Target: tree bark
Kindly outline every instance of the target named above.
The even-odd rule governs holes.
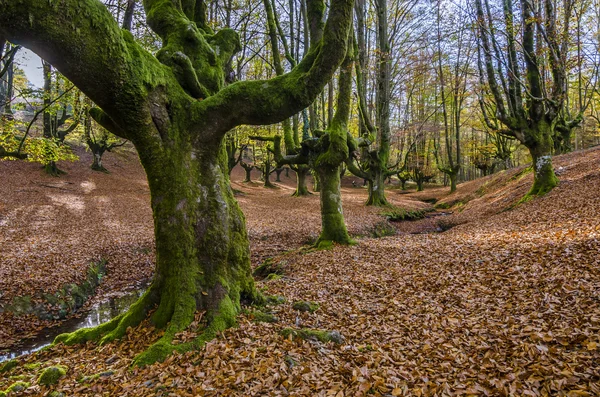
[[[551,127],[545,123],[541,123],[536,126],[537,131],[532,131],[527,135],[538,138],[527,142],[526,146],[528,147],[532,158],[532,165],[534,173],[534,184],[523,200],[527,200],[532,197],[544,195],[558,185],[558,179],[555,174],[552,163],[552,156],[553,144],[551,134],[547,130]]]
[[[336,242],[342,244],[350,244],[351,240],[348,234],[344,219],[341,196],[340,185],[340,176],[339,167],[333,167],[326,165],[321,166],[317,166],[321,189],[320,193],[321,215],[322,224],[321,233],[316,245],[320,247]]]
[[[368,180],[368,191],[369,195],[366,204],[368,206],[385,206],[389,204],[385,196],[385,180],[386,178],[383,170],[379,167],[376,166],[371,168],[372,180]]]
[[[298,165],[295,170],[297,178],[296,189],[292,196],[297,197],[312,195],[311,194],[307,186],[306,178],[311,169],[307,166],[303,165]]]
[[[92,149],[93,158],[93,162],[91,166],[91,170],[98,171],[107,173],[108,171],[107,169],[103,167],[102,161],[102,157],[104,153],[104,151],[100,150],[96,150]]]

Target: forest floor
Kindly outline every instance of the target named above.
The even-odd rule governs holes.
[[[450,196],[446,187],[417,192],[389,189],[388,198],[403,209],[431,209],[434,200],[438,209],[423,220],[394,223],[396,235],[373,239],[386,224],[381,209],[364,207],[366,192],[346,179],[343,186],[344,210],[350,233],[357,237],[357,245],[321,251],[298,249],[318,236],[320,223],[318,195],[293,199],[293,178],[283,180],[278,189],[265,189],[257,183],[241,184],[242,172],[234,171],[232,185],[247,219],[254,267],[269,257],[284,270],[283,277],[256,282],[266,294],[284,296],[287,302],[270,308],[278,323],[256,323],[251,308],[239,318],[239,326],[223,333],[200,351],[171,356],[166,362],[130,370],[131,359],[159,336],[147,323],[135,328],[121,341],[102,346],[59,346],[17,359],[20,365],[0,375],[0,392],[16,380],[30,382],[21,395],[46,395],[53,389],[70,396],[118,395],[235,396],[274,395],[317,396],[447,396],[460,395],[599,396],[600,390],[600,147],[557,157],[554,161],[561,183],[547,196],[516,206],[532,182],[532,174],[522,167],[459,185],[458,191]],[[81,162],[61,165],[69,173],[59,179],[44,176],[36,165],[24,163],[0,163],[0,305],[5,305],[15,296],[29,295],[38,300],[41,291],[54,293],[67,283],[82,282],[90,261],[107,259],[107,274],[91,302],[126,289],[137,288],[153,274],[152,222],[147,185],[140,164],[133,155],[111,155],[105,160],[111,175],[87,171],[88,154],[83,153]],[[0,313],[0,348],[8,348],[25,336],[34,336],[41,327],[54,323]],[[282,337],[279,332],[287,327],[338,330],[345,339],[340,345]],[[68,367],[66,376],[52,389],[39,385],[36,378],[46,366],[59,364]],[[320,305],[313,314],[292,309],[296,301],[312,301]],[[180,337],[194,335],[192,329]]]

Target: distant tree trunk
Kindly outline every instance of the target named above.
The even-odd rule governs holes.
[[[320,192],[321,190],[319,178],[319,175],[317,171],[313,171],[312,173],[313,179],[313,192]]]
[[[13,115],[12,106],[12,100],[14,96],[14,61],[10,58],[10,63],[7,68],[6,75],[6,94],[3,103],[0,105],[4,105],[4,109],[2,114],[6,115],[11,120]]]
[[[281,182],[280,175],[281,177],[281,174],[284,170],[285,169],[280,167],[275,169],[276,177],[276,182]]]
[[[91,169],[95,171],[108,172],[103,166],[102,161],[102,157],[104,153],[104,150],[98,149],[96,150],[92,149],[93,157],[93,162],[91,166]]]
[[[417,187],[417,191],[419,191],[419,192],[424,190],[424,180],[420,178],[419,177],[416,181]]]
[[[311,194],[307,186],[306,178],[311,169],[305,165],[298,165],[295,169],[296,174],[297,178],[296,189],[293,195],[295,197],[307,196]]]
[[[251,182],[251,172],[254,167],[254,166],[248,164],[242,161],[240,161],[240,165],[241,165],[245,172],[245,180],[244,178],[243,182],[247,183]]]

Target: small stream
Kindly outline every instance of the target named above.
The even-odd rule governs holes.
[[[9,350],[0,350],[0,363],[23,355],[35,352],[52,343],[55,337],[61,334],[75,331],[81,328],[92,327],[108,321],[117,316],[125,311],[143,294],[144,290],[134,290],[126,294],[113,297],[93,305],[88,309],[85,317],[73,318],[66,320],[56,327],[47,328],[41,331],[37,338],[23,341],[20,345]]]

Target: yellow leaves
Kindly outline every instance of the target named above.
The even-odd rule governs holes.
[[[587,346],[586,346],[589,351],[593,351],[597,350],[597,346],[598,346],[596,342],[591,342],[587,343]]]

